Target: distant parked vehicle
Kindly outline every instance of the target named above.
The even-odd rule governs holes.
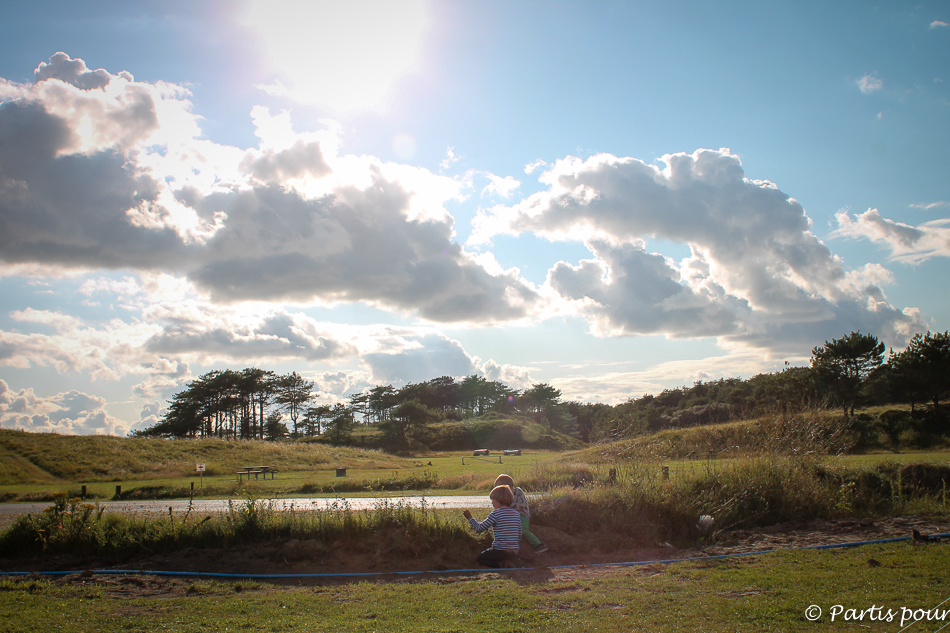
[[[489,453],[489,449],[475,449],[473,452],[473,456],[477,457],[482,456],[489,456],[490,452]]]
[[[505,449],[502,453],[506,456],[512,455],[515,456],[520,456],[521,454],[521,450],[519,449]]]

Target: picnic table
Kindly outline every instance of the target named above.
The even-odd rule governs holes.
[[[265,481],[269,472],[271,475],[271,479],[274,480],[275,473],[279,472],[274,466],[251,466],[249,467],[244,467],[235,472],[237,473],[239,478],[239,483],[245,475],[249,482],[251,475],[254,475],[256,481],[261,475]]]

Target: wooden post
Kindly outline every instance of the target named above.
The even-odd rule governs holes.
[[[664,480],[668,480],[670,476],[669,470],[669,466],[662,466],[662,477]]]
[[[87,493],[87,486],[82,484],[81,489],[81,499],[84,500]]]
[[[116,485],[115,490],[115,497],[116,499],[120,498],[121,494],[121,485]]]

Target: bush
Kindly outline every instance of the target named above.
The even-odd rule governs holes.
[[[914,502],[920,507],[946,510],[946,487],[950,487],[950,466],[918,464],[901,467],[896,465],[868,469],[846,469],[823,463],[814,458],[770,456],[711,463],[668,479],[662,479],[659,462],[639,462],[616,467],[616,478],[612,482],[603,469],[590,473],[581,487],[555,489],[543,499],[532,519],[533,523],[556,526],[568,532],[615,539],[617,534],[624,535],[632,544],[653,545],[666,541],[687,545],[706,535],[696,526],[700,515],[711,515],[717,532],[766,526],[784,522],[846,516],[877,516],[903,513]],[[562,467],[567,474],[576,471],[572,464]]]
[[[840,413],[819,409],[788,415],[775,414],[755,420],[664,431],[586,449],[581,454],[586,461],[615,463],[637,459],[655,460],[659,459],[710,458],[762,455],[833,455],[847,453],[859,443],[860,435]]]

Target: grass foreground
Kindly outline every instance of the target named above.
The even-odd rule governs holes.
[[[44,631],[261,631],[300,632],[409,631],[457,632],[473,630],[496,632],[533,631],[585,632],[673,631],[897,631],[913,623],[912,632],[937,631],[950,622],[950,583],[945,570],[950,569],[950,548],[945,544],[894,543],[831,551],[801,550],[732,558],[656,565],[524,571],[445,577],[423,581],[356,582],[327,586],[280,586],[248,581],[232,582],[140,576],[115,577],[78,574],[51,580],[39,577],[17,577],[0,580],[0,619],[9,633]]]

